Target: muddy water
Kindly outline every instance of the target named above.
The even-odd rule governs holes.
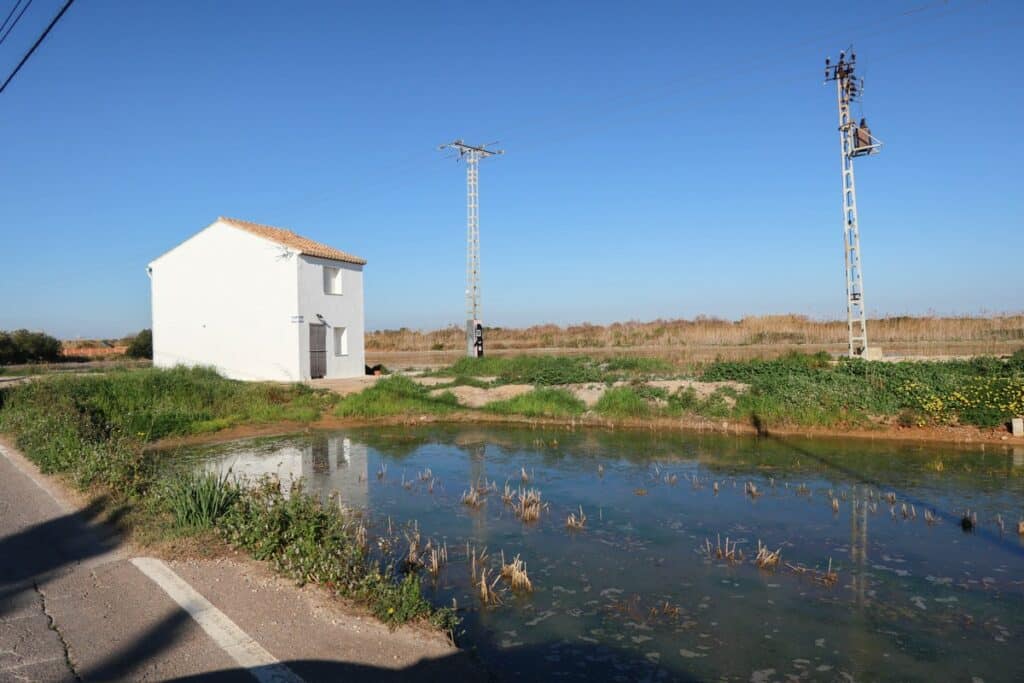
[[[375,534],[399,537],[414,520],[424,541],[448,545],[449,563],[435,582],[424,572],[426,591],[437,604],[457,604],[463,619],[461,644],[478,650],[486,663],[504,678],[527,680],[802,680],[981,681],[1024,680],[1024,539],[1016,529],[1024,511],[1024,451],[972,452],[938,448],[803,440],[436,426],[358,430],[233,443],[189,451],[204,466],[248,478],[272,472],[287,482],[303,478],[307,490],[366,511]],[[489,551],[495,569],[501,552],[524,559],[535,590],[528,594],[503,593],[501,606],[482,606],[470,586],[466,543]],[[524,471],[547,505],[537,522],[524,524],[500,498],[506,482],[518,489]],[[752,563],[759,540],[782,553],[780,566],[767,572]],[[460,503],[462,492],[485,481],[497,486],[478,510]],[[741,549],[734,563],[718,557],[714,547],[727,538]],[[568,531],[565,518],[581,506],[588,519],[582,531]],[[977,518],[976,528],[966,533],[960,526],[965,509]]]

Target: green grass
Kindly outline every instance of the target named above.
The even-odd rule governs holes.
[[[245,383],[224,378],[210,368],[145,369],[119,370],[87,376],[51,376],[7,390],[5,400],[15,418],[21,411],[48,406],[59,406],[81,417],[100,431],[114,429],[144,441],[150,441],[169,436],[207,432],[242,423],[258,423],[288,420],[307,422],[316,420],[324,409],[333,404],[335,395],[298,384]]]
[[[495,377],[501,383],[530,384],[544,386],[599,382],[612,382],[623,379],[634,379],[646,376],[670,373],[673,367],[664,360],[644,357],[622,356],[601,360],[585,356],[547,356],[521,355],[508,357],[463,358],[437,373],[444,376]]]
[[[484,407],[485,411],[506,415],[522,415],[532,417],[571,417],[583,414],[586,409],[584,402],[577,398],[567,390],[541,387],[524,394],[505,400],[491,402]]]
[[[887,363],[844,359],[834,363],[824,354],[792,354],[773,360],[716,362],[705,368],[701,378],[709,381],[734,380],[750,384],[750,391],[737,395],[732,417],[751,420],[763,424],[788,424],[830,426],[842,424],[868,424],[876,417],[897,419],[906,424],[970,424],[985,427],[998,426],[1024,411],[1024,353],[1019,352],[1006,361],[991,357],[981,357],[965,361],[944,361]]]
[[[372,418],[406,414],[423,413],[439,415],[450,413],[459,407],[456,397],[448,391],[436,396],[431,396],[428,388],[421,385],[404,376],[394,375],[379,380],[372,386],[356,394],[352,394],[341,399],[333,411],[340,417]]]
[[[606,417],[623,418],[634,418],[647,417],[653,415],[655,411],[647,395],[637,388],[629,386],[611,387],[604,392],[594,407],[595,412]]]

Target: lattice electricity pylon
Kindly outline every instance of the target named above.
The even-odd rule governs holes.
[[[865,119],[856,124],[850,116],[850,104],[858,99],[863,89],[863,80],[858,81],[855,75],[856,55],[851,51],[848,58],[845,52],[841,52],[837,63],[832,64],[830,58],[825,60],[825,79],[837,82],[838,115],[841,149],[843,204],[843,233],[847,304],[848,336],[848,352],[851,357],[864,357],[868,347],[862,268],[853,158],[879,153],[882,143],[871,135]]]
[[[478,195],[478,160],[491,156],[503,154],[503,150],[489,150],[486,145],[475,146],[466,144],[461,139],[442,145],[438,149],[451,149],[457,152],[459,158],[466,160],[467,174],[467,256],[466,289],[467,341],[467,355],[472,356],[482,355],[482,334],[478,335],[476,331],[479,325],[482,333],[480,291],[480,261]]]

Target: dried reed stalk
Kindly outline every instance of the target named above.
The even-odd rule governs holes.
[[[757,566],[762,569],[773,569],[777,567],[781,558],[781,547],[776,551],[770,551],[767,546],[762,544],[760,540],[758,542],[758,551],[754,561]]]
[[[570,513],[567,519],[566,526],[571,529],[576,530],[582,530],[585,526],[587,518],[583,511],[582,506],[580,506],[578,516],[574,513]]]
[[[500,572],[500,577],[506,580],[513,591],[517,591],[532,592],[533,587],[528,575],[525,564],[520,558],[518,554],[514,557],[511,563],[505,564],[504,557],[502,553],[502,564]]]
[[[461,501],[463,504],[473,508],[478,508],[483,504],[484,500],[476,488],[471,488],[463,493],[461,497]]]

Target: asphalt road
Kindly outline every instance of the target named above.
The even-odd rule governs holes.
[[[311,589],[299,589],[273,576],[265,567],[244,559],[222,561],[168,561],[132,555],[109,526],[98,522],[98,506],[78,510],[61,489],[9,447],[0,446],[0,681],[268,681],[294,683],[299,681],[478,680],[487,678],[478,663],[432,634],[407,628],[394,632]]]

